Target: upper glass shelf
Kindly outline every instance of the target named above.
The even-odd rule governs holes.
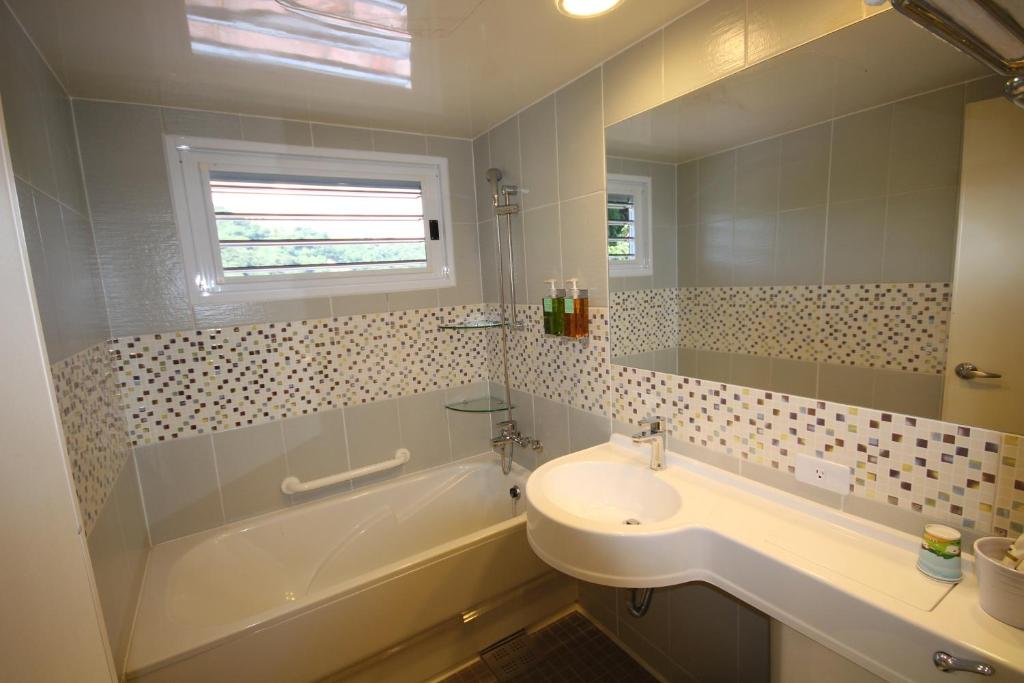
[[[507,410],[515,406],[509,406],[504,400],[490,396],[469,399],[459,402],[445,405],[447,409],[459,412],[476,413],[488,413],[499,412]]]

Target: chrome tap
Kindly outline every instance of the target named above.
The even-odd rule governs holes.
[[[543,446],[541,442],[535,439],[522,435],[519,431],[515,420],[508,420],[497,423],[499,435],[491,439],[492,447],[497,448],[512,444],[525,448],[529,448],[538,452],[543,450]]]
[[[650,470],[662,470],[666,468],[666,460],[665,456],[666,446],[666,433],[661,429],[665,418],[654,416],[640,420],[640,427],[649,427],[633,435],[632,439],[635,444],[649,444],[651,449]]]

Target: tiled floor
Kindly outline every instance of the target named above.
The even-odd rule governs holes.
[[[576,611],[534,633],[503,647],[446,679],[446,683],[547,683],[654,683],[655,679],[584,616]],[[512,666],[500,667],[502,660]],[[515,660],[526,665],[517,668]]]

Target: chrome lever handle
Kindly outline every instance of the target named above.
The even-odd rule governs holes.
[[[1002,374],[982,371],[973,363],[966,362],[958,364],[955,368],[955,372],[957,376],[963,379],[997,379],[1002,377]]]
[[[933,662],[936,667],[945,672],[965,672],[978,674],[984,676],[990,676],[994,675],[995,671],[993,667],[985,663],[977,661],[964,659],[951,655],[943,651],[936,651],[933,656]]]

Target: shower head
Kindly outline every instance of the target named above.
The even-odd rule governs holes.
[[[485,177],[487,181],[491,186],[493,190],[492,194],[496,197],[499,193],[499,184],[503,176],[501,170],[497,168],[491,168],[486,171]]]

